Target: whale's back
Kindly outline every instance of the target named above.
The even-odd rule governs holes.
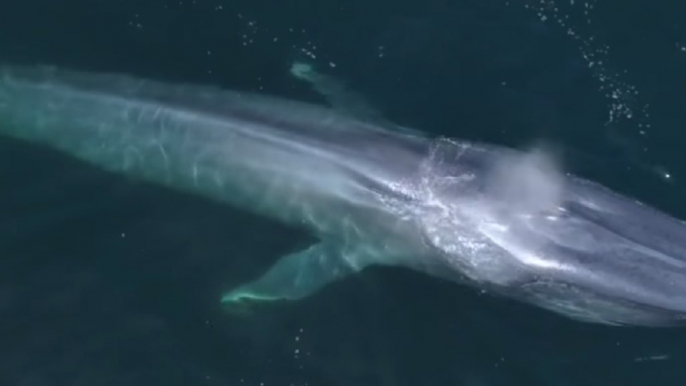
[[[122,173],[240,205],[268,206],[267,212],[278,206],[288,213],[287,203],[298,203],[297,213],[310,210],[301,206],[323,200],[329,205],[339,203],[374,206],[374,191],[383,190],[390,181],[415,169],[426,151],[426,140],[391,131],[338,113],[325,107],[301,102],[201,85],[174,84],[117,74],[96,74],[43,66],[27,67],[2,66],[0,70],[0,134],[47,145],[110,171]]]

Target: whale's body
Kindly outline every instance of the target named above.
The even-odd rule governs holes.
[[[580,320],[612,324],[671,325],[686,319],[686,225],[680,221],[594,183],[547,168],[539,157],[503,147],[434,138],[409,130],[374,124],[316,105],[201,86],[175,85],[120,75],[83,73],[44,67],[5,67],[0,68],[0,134],[48,146],[104,169],[196,194],[306,229],[321,240],[307,249],[282,257],[264,276],[224,294],[223,301],[296,299],[307,296],[331,282],[373,264],[403,266],[528,302]]]

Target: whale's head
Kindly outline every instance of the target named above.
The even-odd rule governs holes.
[[[550,266],[529,270],[535,274],[522,284],[523,295],[552,309],[584,319],[613,324],[654,325],[673,325],[686,324],[686,223],[636,201],[620,195],[598,184],[569,176],[565,187],[564,198],[556,208],[544,215],[532,216],[512,222],[517,240],[511,239],[512,245],[529,246],[527,253],[534,254]]]
[[[557,172],[546,157],[535,154],[502,153],[496,149],[481,149],[475,147],[464,150],[453,166],[442,170],[458,171],[459,177],[446,178],[446,173],[437,180],[449,182],[433,183],[422,219],[422,227],[428,244],[439,252],[445,264],[442,269],[451,271],[455,278],[487,290],[543,307],[576,319],[599,323],[656,326],[686,323],[686,224],[646,205],[618,194],[598,184]]]

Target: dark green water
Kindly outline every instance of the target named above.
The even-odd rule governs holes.
[[[470,290],[399,269],[371,269],[301,302],[258,310],[250,315],[226,315],[218,306],[221,292],[257,275],[283,254],[308,242],[308,236],[232,209],[104,173],[44,149],[0,138],[0,386],[68,385],[429,386],[573,386],[686,385],[686,329],[613,328],[577,323],[525,305],[479,295]],[[391,120],[436,133],[519,146],[543,139],[564,147],[568,165],[577,172],[685,218],[686,165],[683,161],[686,115],[686,5],[646,0],[579,1],[471,0],[334,1],[122,0],[22,0],[0,4],[0,62],[45,63],[84,69],[123,72],[173,81],[203,82],[315,101],[318,97],[287,74],[292,60],[308,59],[363,94]]]

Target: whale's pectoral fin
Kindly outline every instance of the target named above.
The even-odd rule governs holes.
[[[362,256],[353,249],[343,247],[339,245],[323,242],[314,245],[305,250],[290,254],[283,257],[262,276],[256,280],[245,284],[225,294],[222,298],[223,303],[239,304],[249,301],[297,300],[309,296],[328,284],[360,270],[369,263],[361,262]]]
[[[314,91],[324,97],[330,106],[334,109],[340,112],[366,122],[374,123],[378,125],[397,132],[414,135],[424,135],[416,130],[395,124],[384,117],[382,113],[375,108],[363,95],[351,89],[342,81],[331,76],[318,72],[311,64],[303,62],[296,62],[291,65],[290,73],[296,78],[310,84]]]
[[[311,64],[301,62],[297,62],[292,64],[290,72],[295,78],[309,83],[313,90],[323,97],[333,109],[359,119],[371,122],[386,122],[385,118],[360,94],[348,88],[344,82],[315,70]]]

